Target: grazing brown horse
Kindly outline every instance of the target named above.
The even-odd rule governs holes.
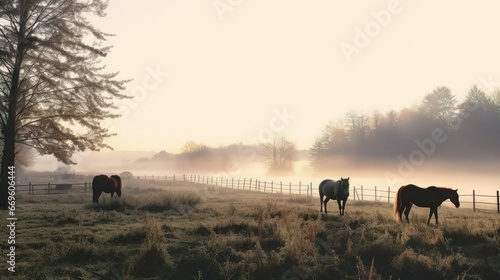
[[[326,179],[322,181],[319,185],[320,203],[320,212],[322,212],[323,202],[324,204],[325,214],[327,214],[327,202],[331,199],[336,199],[339,207],[340,215],[344,215],[345,205],[349,195],[349,176],[347,179],[341,178],[340,180],[334,181],[330,179]],[[324,196],[326,196],[325,200],[323,201]],[[341,206],[341,201],[344,203]]]
[[[420,207],[429,207],[430,209],[429,217],[427,223],[428,225],[433,214],[438,225],[438,214],[437,207],[441,205],[443,201],[449,199],[458,208],[460,205],[458,191],[448,188],[443,188],[432,186],[424,189],[412,184],[400,187],[397,193],[394,205],[394,216],[396,220],[402,220],[402,213],[404,212],[407,222],[409,223],[408,215],[413,204]]]
[[[118,197],[121,197],[121,193],[122,183],[121,178],[117,175],[113,175],[109,177],[105,175],[99,175],[94,177],[92,182],[93,196],[93,202],[98,204],[98,200],[102,192],[111,193],[111,199],[116,191]]]

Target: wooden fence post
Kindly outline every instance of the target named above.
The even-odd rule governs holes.
[[[299,181],[299,196],[301,193],[301,181]]]
[[[475,190],[473,190],[473,212],[475,212]]]
[[[375,184],[375,196],[374,197],[376,202],[377,200],[377,187]]]
[[[500,199],[499,192],[498,189],[496,193],[497,195],[497,213],[500,213]]]
[[[361,200],[364,201],[363,190],[363,185],[361,185]]]
[[[280,194],[282,194],[282,181],[280,181]]]
[[[390,204],[390,185],[388,188],[388,204]]]
[[[500,213],[500,196],[498,190],[497,193],[497,213]]]
[[[271,193],[274,193],[273,181],[271,181]]]
[[[291,182],[289,182],[289,193],[291,196]]]
[[[310,182],[310,184],[311,196],[313,196],[312,187],[312,182]]]
[[[49,195],[51,190],[50,189],[51,185],[52,184],[48,183],[47,187],[48,191],[48,193]]]

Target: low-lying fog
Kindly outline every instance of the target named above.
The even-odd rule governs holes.
[[[461,194],[471,194],[472,190],[476,190],[476,194],[494,195],[500,188],[500,175],[498,162],[465,162],[465,163],[445,161],[440,162],[428,160],[420,162],[397,159],[390,162],[350,162],[346,160],[338,160],[330,170],[314,171],[308,159],[301,159],[294,163],[293,171],[279,174],[270,174],[267,165],[261,161],[253,162],[232,160],[227,163],[225,168],[220,168],[218,172],[210,169],[214,164],[208,163],[194,162],[182,169],[177,168],[173,165],[158,161],[148,160],[155,153],[141,152],[120,152],[106,151],[99,153],[89,153],[74,159],[79,163],[74,166],[64,167],[59,163],[46,158],[40,158],[32,170],[39,171],[54,171],[93,175],[102,173],[111,174],[129,171],[136,176],[170,176],[183,174],[254,179],[264,181],[287,182],[307,184],[312,183],[314,189],[323,179],[328,178],[336,180],[342,177],[350,177],[351,186],[370,188],[375,187],[387,190],[387,186],[396,191],[401,185],[412,183],[424,187],[432,185],[444,187],[457,188]]]

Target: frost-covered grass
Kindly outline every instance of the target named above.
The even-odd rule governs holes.
[[[16,234],[16,273],[10,275],[12,279],[149,279],[404,279],[500,279],[500,213],[474,213],[469,209],[439,208],[441,225],[425,225],[428,209],[412,208],[410,224],[393,221],[392,206],[385,203],[347,201],[346,216],[339,216],[335,201],[329,202],[330,214],[319,213],[319,202],[316,197],[292,196],[225,189],[211,189],[206,186],[180,182],[166,186],[125,188],[121,200],[111,200],[107,196],[104,204],[91,204],[92,194],[75,193],[51,195],[18,195]],[[2,249],[8,248],[4,241]]]

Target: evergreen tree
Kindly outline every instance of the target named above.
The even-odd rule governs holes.
[[[434,89],[432,93],[427,94],[423,99],[421,107],[421,111],[429,117],[435,119],[444,121],[449,124],[453,121],[457,114],[457,101],[456,97],[452,94],[450,89],[446,87],[439,87]]]

